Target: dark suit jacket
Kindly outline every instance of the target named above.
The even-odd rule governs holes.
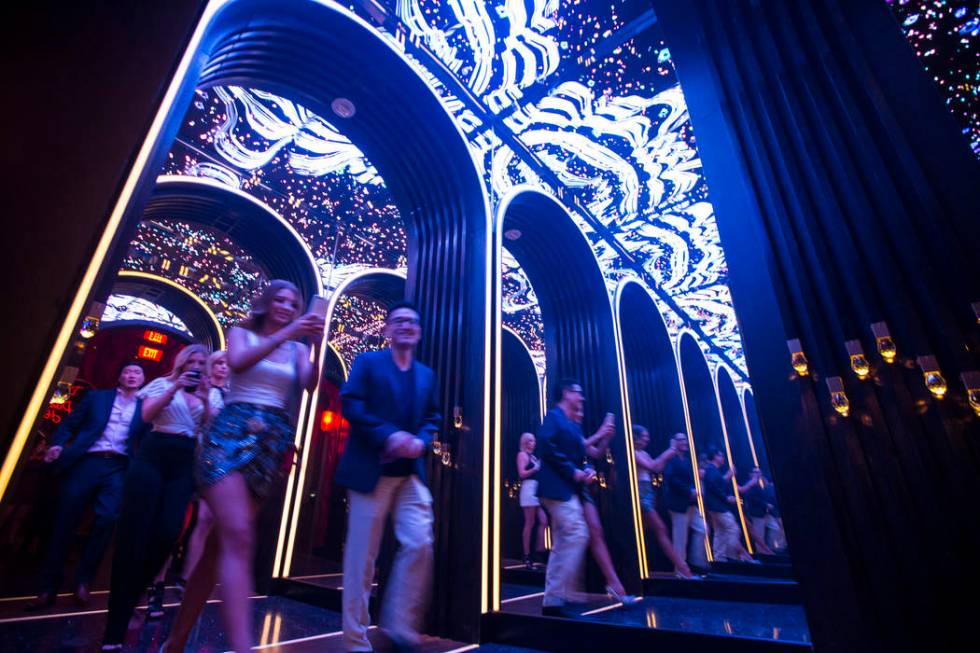
[[[351,425],[350,437],[337,471],[337,482],[354,491],[368,493],[374,490],[382,471],[380,455],[387,437],[400,430],[412,432],[424,442],[427,451],[441,421],[437,403],[435,374],[431,369],[416,361],[413,364],[415,393],[411,424],[404,428],[396,423],[402,418],[404,398],[397,395],[399,371],[392,357],[390,349],[360,354],[354,361],[347,381],[341,391],[343,416]],[[426,481],[424,454],[414,461],[414,471],[422,481]]]
[[[669,511],[680,513],[686,513],[691,503],[691,493],[694,488],[693,475],[689,455],[685,453],[672,458],[667,462],[664,472],[664,503]]]
[[[546,414],[537,438],[542,466],[537,476],[538,484],[538,496],[559,501],[568,501],[580,488],[580,484],[573,479],[575,471],[583,467],[586,454],[584,439],[580,426],[569,419],[560,407],[554,407]]]
[[[703,484],[704,500],[705,506],[708,511],[715,512],[728,512],[732,506],[727,502],[727,498],[731,493],[731,482],[725,479],[723,473],[714,465],[710,463],[705,467],[705,475]]]
[[[61,423],[53,435],[51,444],[64,447],[59,457],[52,465],[54,471],[60,473],[67,471],[84,456],[87,451],[102,435],[108,423],[116,396],[116,389],[90,391],[66,418]],[[137,399],[133,418],[130,425],[127,441],[127,453],[132,454],[138,441],[151,425],[143,421],[141,414],[142,399]]]

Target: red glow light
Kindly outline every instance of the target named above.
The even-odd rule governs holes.
[[[151,330],[145,330],[143,336],[146,341],[163,346],[167,344],[168,337],[167,335],[157,331]]]
[[[144,359],[156,362],[159,362],[162,358],[163,354],[163,350],[145,346],[140,346],[137,353],[138,358]]]
[[[320,424],[321,430],[325,431],[330,429],[333,425],[335,421],[336,417],[335,413],[330,410],[326,410],[322,412]]]

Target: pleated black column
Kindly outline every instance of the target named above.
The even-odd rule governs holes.
[[[979,424],[967,407],[958,374],[976,367],[976,325],[969,303],[980,300],[980,277],[976,269],[980,177],[978,165],[882,0],[675,2],[656,0],[655,4],[689,105],[730,270],[730,281],[766,441],[813,636],[818,650],[911,650],[931,643],[941,651],[969,630],[976,577]],[[950,389],[942,402],[927,393],[915,356],[935,354]],[[887,321],[901,355],[891,366],[875,355],[870,323]],[[860,339],[875,369],[870,380],[861,382],[850,369],[845,340]],[[825,377],[842,376],[851,404],[851,416],[841,417],[831,408]],[[792,377],[785,340],[800,337],[813,373],[805,378]]]

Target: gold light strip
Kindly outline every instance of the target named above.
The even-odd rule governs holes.
[[[678,371],[678,380],[680,386],[690,451],[690,459],[692,467],[697,502],[704,528],[704,545],[707,561],[711,563],[714,559],[710,542],[707,516],[704,506],[703,496],[697,460],[697,452],[694,439],[683,369],[680,351],[682,338],[685,333],[689,334],[694,337],[693,332],[683,329],[678,332],[675,348],[675,358]]]
[[[501,424],[502,324],[501,302],[502,246],[500,229],[494,229],[492,217],[487,232],[487,242],[493,245],[487,248],[486,259],[487,281],[485,308],[486,312],[485,359],[485,388],[489,389],[493,383],[493,396],[485,390],[484,419],[484,432],[492,437],[484,437],[483,500],[481,558],[481,612],[500,611],[501,457]],[[490,425],[491,408],[494,422],[492,433]],[[502,225],[502,220],[497,218],[498,226]],[[491,353],[491,341],[494,346]]]
[[[139,180],[155,147],[209,23],[226,0],[212,0],[205,8],[155,115],[116,201],[64,319],[17,428],[0,471],[0,501],[4,497],[14,471],[29,437],[34,423],[47,398],[62,358],[74,335],[76,325],[81,317],[101,268],[125,213],[135,192]]]
[[[617,290],[611,310],[613,311],[614,337],[620,386],[621,405],[624,417],[624,424],[631,503],[639,570],[641,579],[649,577],[649,568],[639,495],[639,484],[637,475],[634,444],[632,436],[632,420],[627,379],[625,356],[622,339],[622,324],[620,318],[620,307],[623,290],[626,284],[621,284]]]
[[[728,464],[730,469],[734,469],[734,465],[724,412],[720,394],[720,389],[719,376],[723,367],[731,380],[731,374],[727,367],[723,364],[719,364],[715,371],[713,382],[718,412],[721,423]],[[736,476],[733,472],[731,479],[730,479],[736,501],[736,505],[747,551],[750,555],[754,552],[752,546],[751,540],[744,515],[744,513]]]
[[[155,274],[139,271],[134,271],[122,270],[118,272],[118,276],[124,278],[140,278],[158,282],[176,289],[195,301],[208,316],[213,324],[218,335],[219,343],[219,349],[223,350],[227,347],[224,331],[216,315],[203,300],[190,290],[171,280]]]

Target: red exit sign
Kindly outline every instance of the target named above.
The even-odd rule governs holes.
[[[145,341],[162,346],[167,344],[168,337],[166,334],[152,330],[145,330],[143,336]]]
[[[144,359],[156,362],[159,362],[163,356],[163,350],[146,346],[140,346],[137,353],[138,358]]]

